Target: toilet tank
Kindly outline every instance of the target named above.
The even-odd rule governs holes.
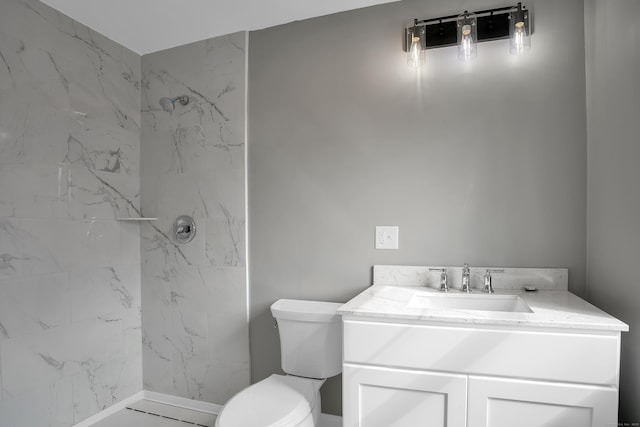
[[[283,371],[289,374],[298,376],[323,379],[338,375],[342,370],[342,318],[335,312],[342,304],[338,303],[282,299],[275,302],[271,307],[272,314],[277,321],[280,339],[281,351],[281,364]]]

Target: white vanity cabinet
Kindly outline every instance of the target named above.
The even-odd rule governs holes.
[[[516,325],[485,325],[372,318],[345,315],[344,322],[343,427],[466,427],[608,427],[617,425],[620,331],[531,327]]]

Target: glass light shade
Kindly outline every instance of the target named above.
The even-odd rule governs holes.
[[[465,12],[465,14],[459,16],[457,20],[457,32],[458,54],[458,59],[465,61],[469,61],[477,56],[477,22],[476,15]]]
[[[422,47],[419,36],[411,35],[411,44],[409,49],[407,53],[407,61],[410,66],[417,68],[425,64],[426,62],[426,56],[425,51]]]
[[[510,30],[510,53],[516,55],[520,55],[526,50],[530,49],[531,45],[531,40],[529,35],[524,21],[518,21],[512,23]]]
[[[510,41],[510,54],[519,55],[531,47],[529,20],[529,12],[523,7],[521,3],[518,3],[515,10],[509,15],[510,23],[509,29]]]

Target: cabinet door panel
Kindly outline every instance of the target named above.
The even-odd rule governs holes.
[[[445,394],[422,390],[412,390],[396,387],[389,387],[377,385],[360,385],[360,403],[361,407],[359,425],[363,427],[407,427],[422,426],[445,427],[446,406],[447,402]]]
[[[618,393],[616,388],[574,384],[552,383],[511,379],[504,379],[470,376],[468,386],[469,392],[468,427],[601,427],[617,425],[617,405]]]
[[[580,427],[591,426],[593,422],[591,408],[587,408],[582,406],[526,402],[510,399],[502,399],[490,398],[487,402],[487,426],[504,427],[509,426],[530,427],[551,426],[574,427]]]
[[[447,374],[345,364],[343,372],[344,391],[343,420],[343,427],[464,427],[466,420],[466,389],[467,379],[465,375]]]

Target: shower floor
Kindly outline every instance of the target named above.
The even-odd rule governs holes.
[[[93,427],[205,427],[214,427],[216,416],[212,414],[183,408],[147,400],[141,400],[136,402],[100,421],[94,424]]]

